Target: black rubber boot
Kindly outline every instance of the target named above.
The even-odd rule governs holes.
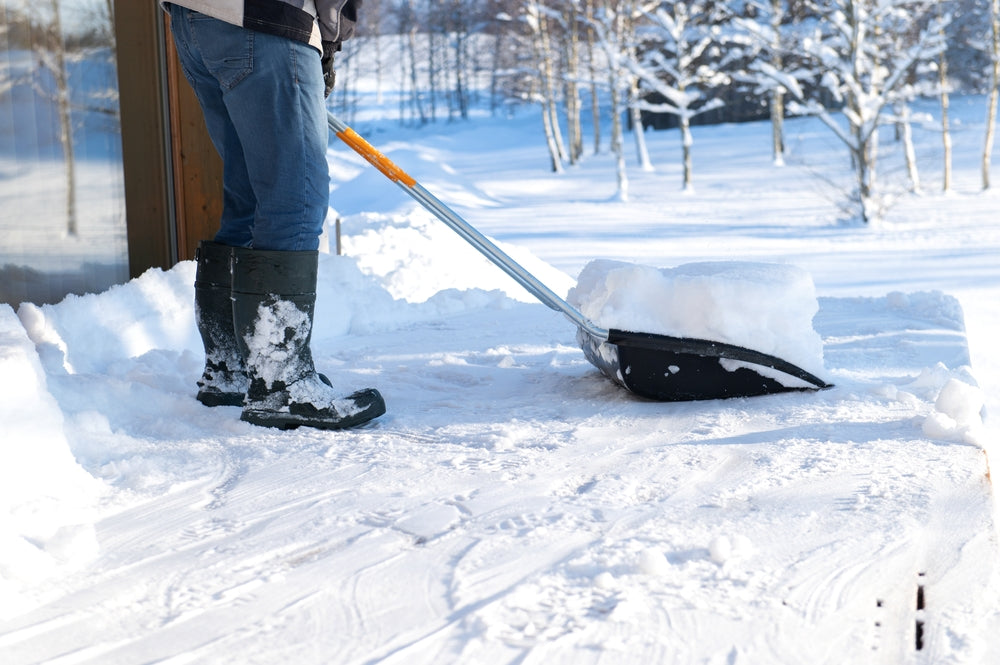
[[[232,247],[208,241],[202,241],[196,251],[195,320],[205,348],[205,369],[199,381],[197,399],[207,406],[241,406],[249,384],[235,334],[231,296],[231,259]]]
[[[315,292],[318,266],[318,251],[274,251],[233,248],[233,317],[250,384],[243,405],[242,420],[257,425],[287,429],[303,426],[325,429],[338,429],[357,426],[385,413],[385,404],[379,392],[371,387],[346,394],[328,385],[315,369],[310,346],[316,296]]]

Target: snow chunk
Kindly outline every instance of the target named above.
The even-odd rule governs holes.
[[[982,412],[985,402],[985,397],[981,389],[952,377],[942,386],[934,405],[935,411],[924,420],[922,430],[926,436],[935,439],[964,442],[974,445],[983,445],[983,429]]]
[[[711,559],[715,562],[721,564],[726,562],[732,556],[733,550],[733,546],[731,541],[726,535],[719,535],[712,539],[709,545],[709,551]]]
[[[686,264],[673,268],[658,268],[608,260],[594,260],[584,267],[576,286],[569,291],[568,300],[593,322],[605,328],[705,339],[738,345],[781,357],[819,376],[824,371],[822,340],[811,324],[819,308],[811,275],[792,265],[743,262],[706,262]]]
[[[594,586],[598,589],[607,591],[608,590],[614,590],[616,583],[614,576],[608,571],[603,571],[594,577]]]
[[[637,565],[640,572],[646,575],[653,576],[662,576],[669,570],[670,566],[663,552],[655,548],[646,548],[639,553]]]
[[[730,536],[721,534],[714,537],[709,545],[709,550],[710,558],[716,563],[721,565],[731,560],[743,558],[749,556],[753,551],[753,546],[749,538],[741,534]]]
[[[963,426],[967,426],[981,423],[981,414],[985,401],[982,390],[952,377],[942,388],[935,402],[935,408],[939,411],[950,416],[958,423]]]

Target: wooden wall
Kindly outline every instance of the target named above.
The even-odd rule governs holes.
[[[209,138],[200,107],[193,90],[184,76],[177,59],[173,41],[167,38],[167,69],[172,147],[174,197],[177,226],[178,258],[182,260],[193,259],[195,249],[201,240],[214,238],[222,210],[222,163]]]
[[[114,5],[118,60],[130,273],[133,278],[151,267],[169,268],[178,261],[192,259],[199,240],[214,237],[222,205],[222,164],[208,137],[196,98],[177,64],[167,18],[157,3],[116,0]]]

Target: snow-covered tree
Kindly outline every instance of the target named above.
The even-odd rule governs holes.
[[[616,159],[617,198],[622,201],[628,201],[628,180],[625,165],[622,113],[627,109],[627,101],[635,76],[630,65],[635,62],[636,30],[639,19],[655,5],[655,1],[646,3],[641,0],[595,0],[593,11],[588,20],[595,42],[605,59],[611,121],[611,149]],[[637,127],[635,131],[641,131],[641,127]]]
[[[531,39],[531,46],[537,73],[537,82],[532,99],[540,105],[543,129],[551,160],[551,167],[554,172],[563,172],[562,163],[567,153],[562,137],[557,106],[559,86],[556,77],[557,61],[558,57],[553,47],[550,31],[551,10],[540,0],[527,0],[524,10],[524,21]]]
[[[718,95],[719,89],[731,79],[724,69],[736,53],[725,50],[725,28],[729,14],[724,4],[710,0],[683,1],[658,1],[654,7],[643,10],[644,24],[638,31],[639,45],[626,64],[645,89],[655,93],[655,99],[649,95],[636,103],[642,110],[677,116],[681,137],[684,190],[693,188],[692,139],[690,123],[693,117],[722,106],[724,102]]]
[[[742,16],[734,17],[734,25],[739,26],[751,40],[745,47],[747,58],[746,68],[735,77],[751,84],[756,94],[766,94],[768,98],[769,114],[772,127],[771,138],[772,157],[776,166],[784,166],[785,150],[784,128],[786,89],[778,77],[770,76],[767,72],[783,72],[786,68],[786,55],[793,50],[789,47],[786,26],[794,19],[789,0],[751,0]]]
[[[878,127],[893,121],[892,107],[912,93],[912,79],[916,67],[935,58],[945,46],[942,25],[949,18],[936,10],[937,0],[803,0],[810,18],[797,24],[798,34],[788,43],[794,45],[793,54],[801,64],[794,70],[780,71],[764,63],[760,70],[781,84],[794,100],[789,106],[790,111],[818,116],[847,147],[854,171],[854,186],[847,199],[853,214],[865,223],[878,221],[884,209],[876,175],[879,142]]]

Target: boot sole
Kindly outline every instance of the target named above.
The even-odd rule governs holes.
[[[278,413],[267,411],[244,410],[240,419],[245,422],[258,426],[289,430],[295,429],[299,427],[307,427],[324,430],[335,430],[351,428],[364,424],[386,413],[385,404],[373,404],[368,408],[364,410],[336,420],[326,420],[308,416],[288,413]]]

